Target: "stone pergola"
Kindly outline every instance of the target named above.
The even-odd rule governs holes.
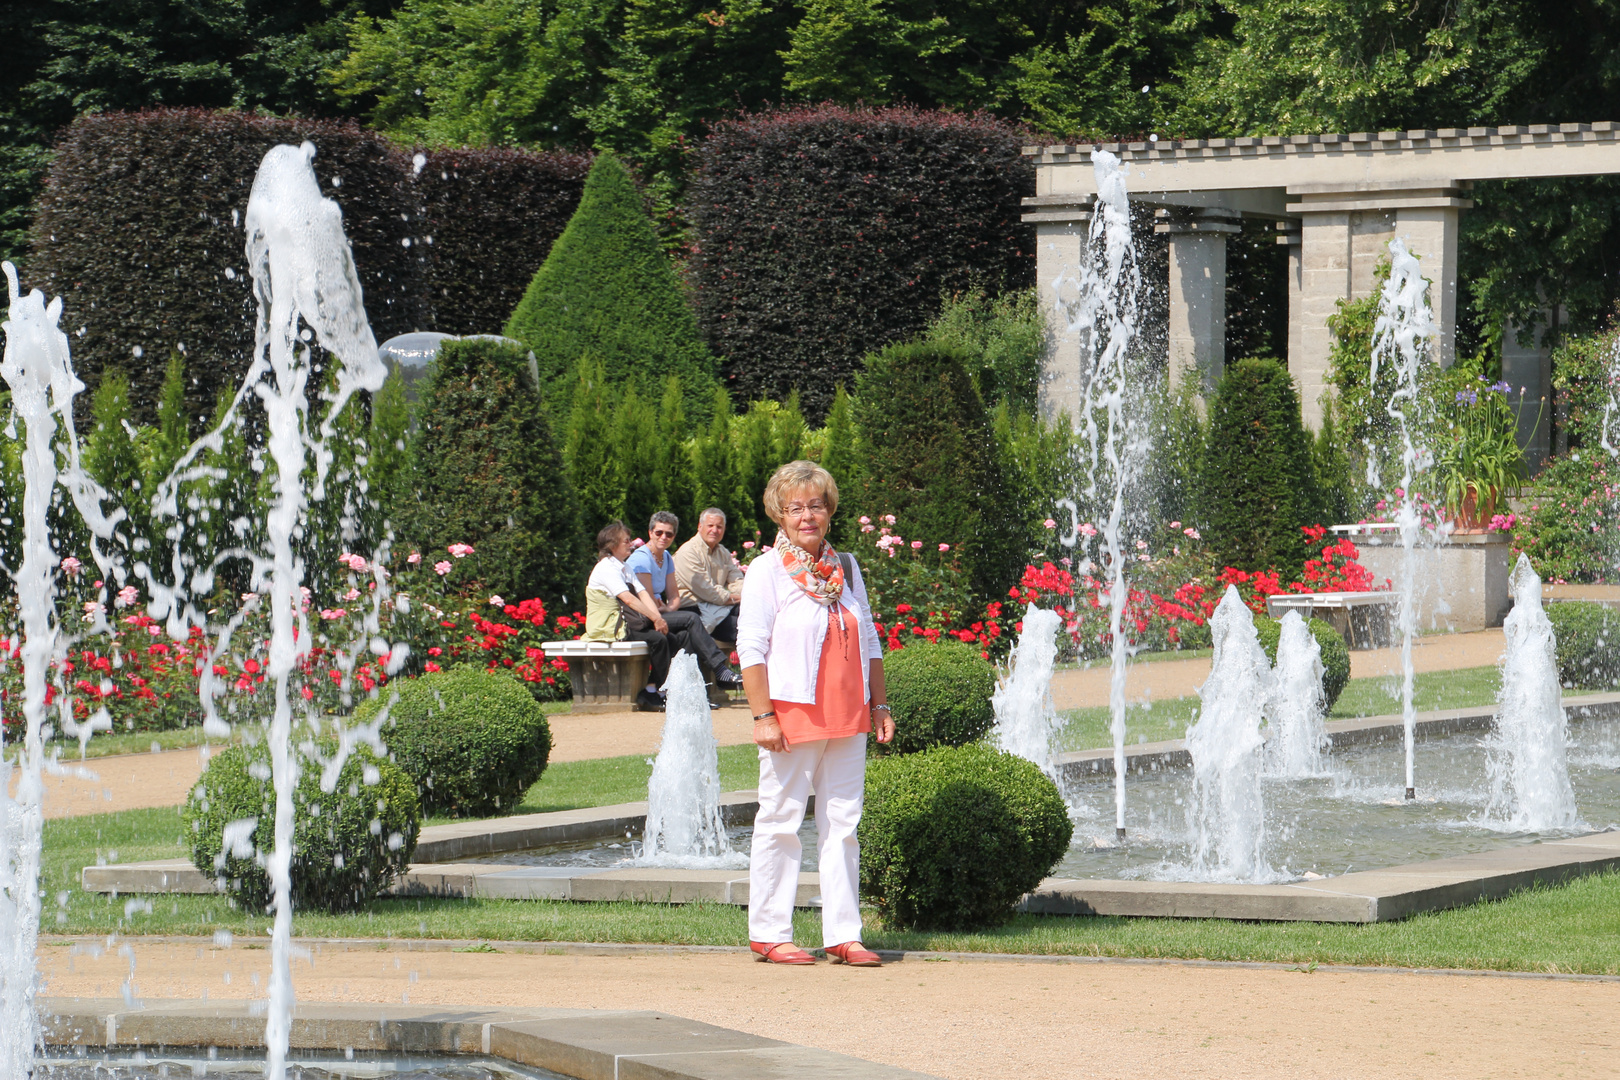
[[[1119,156],[1132,200],[1157,207],[1157,231],[1167,235],[1169,252],[1168,342],[1172,375],[1196,367],[1208,387],[1224,369],[1226,240],[1249,217],[1275,222],[1279,243],[1288,245],[1288,365],[1301,390],[1306,423],[1318,427],[1332,338],[1326,324],[1340,300],[1370,295],[1374,268],[1393,236],[1405,238],[1431,282],[1431,302],[1443,335],[1438,348],[1443,364],[1452,361],[1457,305],[1458,216],[1473,205],[1467,193],[1477,180],[1561,177],[1620,173],[1620,124],[1596,123],[1561,125],[1107,144],[1026,146],[1036,166],[1036,196],[1025,199],[1024,221],[1035,224],[1041,301],[1051,310],[1059,281],[1082,262],[1096,192],[1091,157],[1094,148]],[[1068,334],[1055,341],[1043,386],[1043,405],[1050,411],[1078,408],[1080,341]],[[1534,401],[1550,392],[1550,363],[1543,350],[1520,348],[1509,333],[1504,354],[1504,378]],[[1545,454],[1546,417],[1535,432],[1521,431],[1537,459]]]

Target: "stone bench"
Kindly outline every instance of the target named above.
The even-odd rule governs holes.
[[[1317,618],[1333,626],[1351,650],[1361,650],[1385,647],[1392,643],[1391,627],[1398,598],[1393,591],[1352,592],[1281,594],[1267,598],[1268,613],[1279,620],[1288,610],[1296,610],[1305,618]]]
[[[579,714],[628,711],[634,709],[636,695],[647,685],[649,664],[647,643],[638,641],[619,641],[613,642],[578,640],[542,643],[541,648],[548,657],[565,660],[568,664],[573,696],[572,712]]]

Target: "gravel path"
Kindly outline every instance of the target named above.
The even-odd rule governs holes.
[[[769,968],[736,951],[524,954],[410,951],[397,943],[318,944],[311,962],[294,965],[300,1000],[488,1006],[550,1006],[656,1010],[960,1080],[1194,1078],[1404,1078],[1610,1077],[1620,1070],[1620,982],[1321,970],[1310,975],[1271,968],[1168,964],[910,960],[872,971],[820,964],[807,969]],[[262,996],[270,958],[262,948],[215,949],[208,941],[153,944],[134,939],[136,994],[150,998],[247,998]],[[117,997],[130,969],[128,958],[94,944],[99,956],[48,938],[39,949],[48,995]]]

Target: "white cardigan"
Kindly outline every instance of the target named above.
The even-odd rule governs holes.
[[[822,648],[829,630],[829,610],[804,593],[783,567],[779,553],[773,549],[760,554],[748,567],[741,595],[736,647],[742,668],[765,663],[772,699],[800,703],[814,703]],[[855,614],[859,632],[860,653],[864,661],[882,658],[881,646],[868,604],[864,582],[858,563],[852,557],[853,582],[847,582],[838,606]],[[870,701],[869,664],[861,664],[865,699]]]

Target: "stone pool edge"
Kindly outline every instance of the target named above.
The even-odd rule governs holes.
[[[806,1075],[824,1075],[857,1080],[937,1080],[927,1074],[771,1039],[658,1012],[574,1009],[455,1009],[427,1006],[300,1002],[295,1005],[290,1044],[296,1050],[414,1053],[480,1054],[582,1080],[781,1080]],[[120,998],[44,998],[38,1003],[46,1047],[116,1049],[262,1049],[265,1024],[261,1003],[234,1001],[157,1000],[131,1007]]]

